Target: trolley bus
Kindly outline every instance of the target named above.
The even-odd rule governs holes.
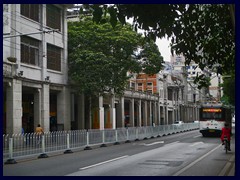
[[[199,124],[200,132],[204,137],[207,136],[220,136],[221,134],[222,126],[223,128],[226,121],[229,125],[231,128],[231,109],[221,104],[216,104],[210,103],[212,104],[205,104],[201,106],[200,111],[200,120]]]

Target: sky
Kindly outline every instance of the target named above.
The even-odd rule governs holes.
[[[155,44],[156,42],[156,44],[158,47],[160,52],[163,57],[163,60],[166,61],[170,62],[170,57],[171,53],[170,48],[170,40],[167,40],[167,38],[163,38],[161,39],[157,38]],[[133,18],[128,18],[130,19],[126,19],[127,22],[131,24],[132,24],[133,20]],[[139,33],[143,33],[144,31],[140,29],[139,28],[137,32]]]
[[[171,51],[170,50],[170,40],[167,40],[167,38],[158,39],[160,38],[156,39],[156,44],[158,47],[160,52],[163,57],[164,61],[166,61],[170,62]]]

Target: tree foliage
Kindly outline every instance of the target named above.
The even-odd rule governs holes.
[[[101,9],[102,5],[96,5],[88,6],[88,10],[92,10],[94,13],[94,20],[99,23],[109,9],[111,12],[110,14],[112,19],[118,18],[124,25],[126,23],[125,18],[133,17],[133,25],[136,29],[138,28],[146,30],[146,35],[154,39],[157,37],[161,38],[166,36],[171,39],[172,52],[185,55],[187,65],[193,60],[198,63],[200,68],[204,70],[204,67],[212,68],[216,64],[220,64],[219,69],[219,73],[221,74],[234,68],[235,62],[235,26],[233,17],[231,16],[232,6],[225,4],[118,4],[111,6],[103,6],[106,7]],[[115,26],[114,22],[112,25]]]
[[[183,54],[185,57],[185,63],[189,64],[192,60],[199,65],[199,68],[203,70],[205,68],[213,70],[219,74],[229,74],[229,71],[235,78],[235,7],[231,4],[123,4],[105,5],[100,4],[96,5],[84,5],[83,7],[89,11],[89,13],[94,12],[94,20],[99,23],[109,11],[112,19],[111,22],[116,22],[113,19],[118,19],[122,24],[126,24],[126,18],[133,18],[133,25],[135,30],[140,29],[145,30],[145,35],[153,39],[165,37],[166,36],[171,39],[171,52],[177,54]],[[196,77],[195,82],[197,84],[199,89],[203,87],[208,87],[209,83],[209,77],[204,74]],[[113,27],[116,25],[112,23]]]
[[[68,22],[69,58],[69,75],[71,80],[73,80],[80,93],[81,92],[90,95],[97,95],[114,90],[114,93],[121,94],[124,92],[128,78],[127,72],[139,72],[146,69],[148,73],[156,73],[161,69],[162,58],[156,45],[151,41],[146,41],[141,35],[136,33],[131,27],[130,25],[122,26],[118,21],[114,27],[110,26],[109,19],[105,19],[105,23],[97,24],[90,19],[85,17],[78,22]],[[143,56],[147,59],[147,63],[142,63],[141,59],[143,52],[145,56]],[[152,50],[145,52],[145,47],[148,43]],[[143,50],[139,52],[139,48]]]
[[[224,103],[228,104],[235,105],[235,76],[231,76],[229,79],[229,77],[225,78],[223,78],[224,82],[222,85],[223,89],[223,94],[224,94],[222,98],[224,102]]]

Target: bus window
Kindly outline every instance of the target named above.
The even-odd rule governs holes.
[[[203,112],[202,114],[202,118],[205,119],[221,119],[222,117],[221,118],[221,113],[217,113],[207,112]]]

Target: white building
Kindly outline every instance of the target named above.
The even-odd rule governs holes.
[[[26,132],[33,132],[37,124],[41,124],[45,131],[56,128],[65,130],[70,129],[70,93],[67,85],[68,81],[67,62],[67,31],[66,8],[72,5],[60,4],[3,4],[3,73],[4,113],[4,133],[19,133],[23,127]]]
[[[194,101],[192,94],[195,94],[195,101],[200,102],[209,101],[207,100],[216,101],[220,101],[220,96],[221,98],[223,94],[222,90],[219,89],[219,84],[222,83],[222,77],[214,72],[213,71],[215,70],[210,70],[206,68],[205,68],[203,72],[193,60],[188,66],[186,66],[187,77],[188,85],[188,101]],[[198,90],[194,84],[193,82],[196,76],[203,74],[204,74],[210,77],[210,84],[211,84],[208,89],[203,88],[202,90]],[[173,55],[175,56],[171,56],[171,61],[174,65],[175,67],[180,65],[185,66],[184,61],[185,63],[185,59],[184,56],[180,55],[179,56]]]

